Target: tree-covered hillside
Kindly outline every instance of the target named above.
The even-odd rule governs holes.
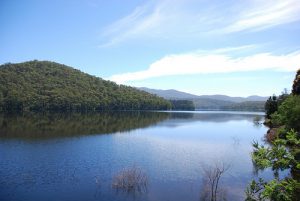
[[[265,101],[244,101],[246,102],[234,103],[233,104],[221,107],[221,109],[227,110],[242,111],[264,111]]]
[[[234,102],[228,101],[213,99],[205,98],[197,98],[199,99],[194,99],[192,100],[195,106],[196,110],[223,110],[242,111],[264,111],[264,107],[265,103],[264,101],[254,101]]]
[[[8,63],[0,66],[0,110],[5,111],[10,111],[14,110],[23,111],[45,111],[49,110],[54,111],[111,110],[157,110],[161,109],[166,110],[171,108],[171,103],[157,96],[127,86],[121,85],[92,76],[67,66],[53,62],[45,61],[36,61],[13,64]]]
[[[172,104],[172,110],[184,110],[191,111],[195,110],[195,106],[193,102],[189,100],[170,100]]]

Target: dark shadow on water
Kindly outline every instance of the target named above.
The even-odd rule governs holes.
[[[84,135],[101,134],[109,134],[119,132],[124,132],[139,128],[143,128],[148,127],[169,118],[170,114],[166,113],[150,112],[102,112],[100,113],[56,113],[38,114],[34,113],[14,114],[4,114],[0,115],[0,138],[13,138],[34,139],[38,139],[60,137],[68,137]]]

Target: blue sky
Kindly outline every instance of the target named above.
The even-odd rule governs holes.
[[[290,90],[296,71],[300,66],[300,0],[229,0],[225,1],[213,0],[66,0],[42,0],[0,0],[0,63],[13,62],[21,62],[35,59],[42,60],[49,60],[65,64],[77,68],[84,72],[127,85],[160,89],[175,89],[197,94],[223,94],[235,96],[264,95],[278,94],[285,88]]]

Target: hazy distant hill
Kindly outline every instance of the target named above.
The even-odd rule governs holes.
[[[198,97],[207,98],[219,100],[228,101],[239,103],[239,102],[252,101],[265,101],[269,98],[268,97],[256,96],[256,95],[245,97],[234,97],[223,95],[202,95]]]
[[[245,111],[243,110],[252,111],[264,111],[265,101],[243,101],[245,102],[234,103],[230,105],[225,106],[221,109],[228,110],[232,110]]]
[[[234,102],[222,100],[208,98],[204,98],[201,97],[194,99],[191,99],[194,103],[196,109],[205,110],[218,110],[223,109],[223,107],[232,105]]]
[[[155,95],[142,91],[132,87],[121,85],[93,76],[87,74],[68,66],[53,62],[45,61],[31,61],[16,64],[7,63],[9,64],[0,65],[0,110],[10,111],[15,110],[22,111],[27,110],[42,111],[49,110],[53,111],[94,110],[150,110],[171,109],[171,102]]]
[[[192,94],[171,89],[169,90],[163,90],[151,89],[143,87],[138,89],[157,95],[166,99],[173,100],[189,100],[193,101],[196,109],[200,109],[211,110],[209,109],[218,110],[253,110],[258,111],[256,110],[263,111],[264,109],[264,104],[268,97],[255,96],[243,97],[232,97],[224,95],[200,95],[200,96]]]
[[[172,100],[183,99],[191,99],[198,98],[199,96],[183,92],[172,89],[168,90],[166,90],[152,89],[144,87],[141,87],[137,89],[139,89],[147,92],[153,94],[157,95],[166,99]]]
[[[179,91],[172,89],[166,90],[152,89],[144,87],[140,87],[139,89],[145,91],[149,93],[155,94],[166,99],[195,99],[202,98],[207,100],[208,99],[219,100],[223,101],[236,102],[255,101],[265,101],[269,98],[267,97],[257,96],[255,95],[247,97],[233,97],[225,95],[196,95],[184,92]]]

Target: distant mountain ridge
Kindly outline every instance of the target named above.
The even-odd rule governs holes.
[[[179,91],[172,89],[167,90],[153,89],[148,88],[144,87],[141,87],[137,89],[139,89],[143,91],[145,91],[149,93],[157,95],[166,99],[188,99],[199,98],[199,96],[184,92]]]
[[[189,100],[193,101],[196,109],[201,110],[240,110],[259,111],[263,111],[265,102],[268,97],[256,96],[256,95],[245,97],[233,97],[225,95],[196,95],[184,92],[178,91],[173,89],[165,90],[152,89],[143,87],[137,89],[139,89],[166,99],[171,100]]]
[[[156,89],[152,89],[144,87],[141,87],[137,89],[139,89],[147,92],[153,94],[155,94],[166,99],[199,99],[197,98],[211,99],[225,101],[235,102],[240,103],[238,102],[253,101],[265,101],[269,98],[267,97],[265,97],[254,95],[246,97],[233,97],[225,95],[196,95],[180,91],[172,89],[164,90]]]

